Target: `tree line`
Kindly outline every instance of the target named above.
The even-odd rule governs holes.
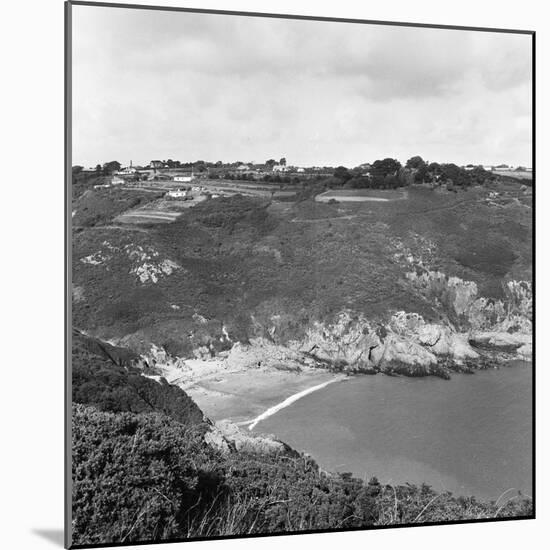
[[[494,174],[485,170],[482,166],[477,166],[467,170],[452,163],[440,164],[436,162],[427,162],[419,156],[414,156],[408,159],[404,167],[397,159],[387,158],[374,161],[368,170],[362,166],[351,169],[339,165],[334,171],[334,183],[347,188],[365,188],[392,189],[408,186],[412,184],[432,184],[439,185],[446,184],[450,186],[465,188],[474,185],[482,185],[495,179]]]

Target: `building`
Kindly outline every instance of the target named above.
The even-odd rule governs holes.
[[[164,163],[162,161],[158,160],[153,160],[150,162],[150,166],[155,169],[163,168],[164,167]]]
[[[188,183],[194,180],[194,176],[193,174],[188,175],[183,175],[179,174],[173,176],[173,181],[178,182]]]
[[[304,173],[305,171],[306,170],[302,167],[298,167],[296,170],[297,173]]]
[[[132,162],[131,160],[129,166],[121,169],[116,172],[116,174],[123,175],[134,175],[137,173],[137,169],[132,166]]]
[[[272,169],[275,172],[286,172],[288,171],[288,167],[286,165],[276,164],[275,164]]]
[[[117,171],[117,174],[122,175],[133,175],[137,173],[137,170],[131,166],[129,166]]]
[[[178,198],[186,200],[192,200],[193,197],[188,189],[178,189],[176,190],[168,191],[165,196],[171,198]]]

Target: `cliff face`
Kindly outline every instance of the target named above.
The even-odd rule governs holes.
[[[424,270],[421,274],[414,272],[407,273],[408,279],[426,299],[437,305],[441,319],[439,323],[428,322],[418,313],[401,311],[396,312],[385,322],[371,322],[363,315],[355,315],[349,310],[340,313],[332,324],[317,323],[309,330],[305,339],[298,344],[298,348],[302,351],[351,371],[397,372],[414,375],[425,374],[436,374],[445,376],[447,370],[467,370],[480,364],[484,352],[505,352],[521,359],[529,359],[531,355],[532,305],[532,294],[531,283],[524,281],[508,281],[504,287],[505,300],[488,299],[479,295],[475,282],[463,280],[457,277],[448,277],[444,273]]]
[[[303,337],[282,342],[277,334],[277,325],[256,326],[257,333],[262,335],[250,338],[248,342],[233,342],[228,332],[220,336],[231,342],[231,349],[213,356],[208,356],[208,348],[195,352],[196,359],[184,359],[170,356],[161,348],[153,346],[150,353],[143,355],[144,362],[170,380],[193,379],[221,369],[233,371],[262,367],[297,370],[304,366],[325,368],[350,373],[373,373],[402,374],[412,376],[436,375],[447,379],[452,371],[465,372],[484,367],[492,360],[513,358],[531,360],[531,334],[532,295],[530,283],[511,281],[506,284],[506,299],[497,301],[478,296],[476,284],[436,272],[429,272],[421,276],[411,277],[428,298],[438,303],[442,313],[440,322],[427,322],[419,313],[400,311],[394,312],[386,321],[370,319],[349,309],[340,312],[332,322],[315,322],[307,328]]]
[[[253,317],[254,334],[245,342],[239,341],[222,326],[222,333],[211,338],[225,341],[230,350],[216,354],[211,346],[204,346],[193,351],[195,360],[200,360],[197,370],[205,374],[210,367],[228,369],[234,371],[262,366],[298,370],[303,366],[322,367],[345,372],[401,374],[413,376],[435,375],[448,378],[451,371],[468,372],[473,369],[485,367],[488,361],[506,358],[529,360],[531,356],[532,300],[531,284],[524,281],[508,281],[504,287],[504,299],[496,300],[480,296],[475,282],[449,277],[442,272],[425,270],[420,273],[415,271],[407,273],[407,280],[424,298],[436,306],[439,316],[437,321],[427,321],[420,313],[401,311],[392,312],[387,319],[370,319],[365,314],[346,309],[337,314],[331,322],[313,322],[300,331],[303,336],[288,339],[288,331],[281,332],[278,316],[260,322]],[[162,375],[172,378],[201,375],[193,370],[193,361],[170,356],[161,348],[153,346],[150,352],[142,357],[148,365],[156,365]]]

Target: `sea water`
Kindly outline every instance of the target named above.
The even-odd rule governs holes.
[[[496,499],[509,488],[531,496],[532,486],[532,364],[518,361],[497,368],[471,374],[455,374],[450,381],[433,377],[415,378],[362,375],[351,377],[345,382],[330,385],[306,396],[258,423],[253,431],[273,434],[297,449],[311,454],[323,468],[330,471],[351,472],[356,476],[367,479],[374,475],[383,483],[427,483],[439,491],[447,490],[464,495],[474,495],[483,499]]]

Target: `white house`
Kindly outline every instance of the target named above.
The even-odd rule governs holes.
[[[126,167],[118,171],[117,174],[124,175],[132,175],[136,173],[137,171],[136,169],[131,166],[127,167]]]
[[[296,170],[297,173],[304,173],[305,171],[306,170],[302,167],[298,167]]]
[[[275,172],[284,172],[288,171],[288,170],[287,166],[279,164],[274,164],[272,170]]]
[[[116,175],[111,178],[111,185],[118,185],[125,184],[126,182],[126,180]]]
[[[172,198],[191,198],[191,196],[188,190],[177,189],[177,190],[168,191],[165,196]]]
[[[194,177],[193,175],[186,176],[182,175],[176,175],[173,177],[173,181],[180,182],[188,183],[192,181],[193,181]]]

